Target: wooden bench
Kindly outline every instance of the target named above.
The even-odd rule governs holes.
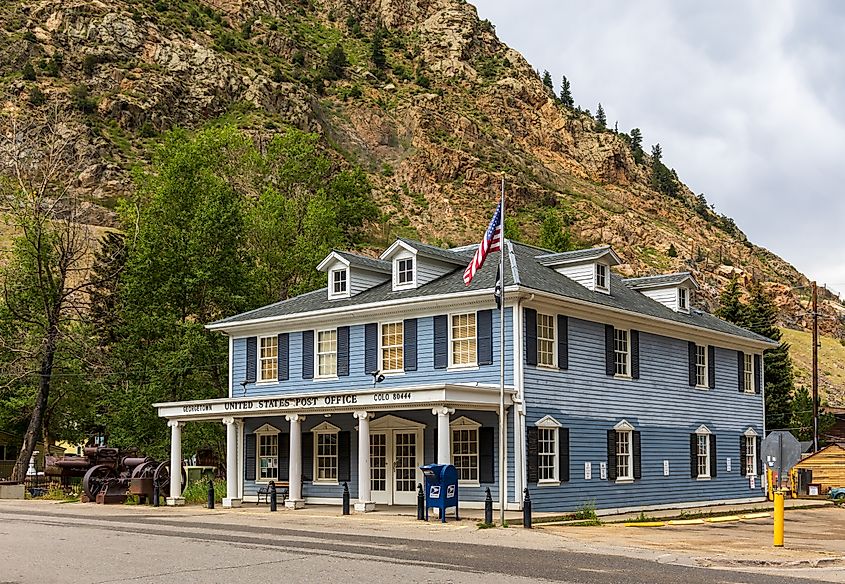
[[[259,488],[257,495],[257,500],[256,505],[263,503],[268,504],[270,503],[270,495],[271,491],[269,483]],[[281,481],[275,483],[275,488],[276,494],[283,505],[288,493],[289,481]],[[262,502],[262,496],[264,500]]]

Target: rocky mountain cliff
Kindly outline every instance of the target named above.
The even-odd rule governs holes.
[[[461,0],[90,0],[16,0],[0,5],[0,110],[35,111],[57,101],[79,117],[77,151],[87,162],[76,186],[92,203],[91,222],[112,226],[114,202],[132,191],[131,168],[146,164],[160,134],[175,127],[193,128],[223,120],[250,130],[258,141],[289,125],[318,133],[340,164],[356,163],[368,170],[384,219],[371,230],[374,248],[398,233],[441,245],[475,242],[487,221],[504,175],[511,212],[523,240],[535,240],[545,209],[557,208],[580,244],[610,243],[626,262],[619,270],[628,276],[690,269],[702,285],[700,300],[711,309],[721,287],[732,272],[763,281],[775,291],[785,324],[807,326],[806,304],[791,288],[808,284],[806,278],[780,257],[751,243],[729,218],[719,215],[673,176],[672,194],[655,185],[652,158],[633,146],[629,135],[601,127],[590,114],[561,104],[522,55],[499,41],[492,23],[480,20],[474,7]],[[842,336],[842,306],[829,294],[824,297],[826,332]],[[383,46],[383,63],[374,63],[373,43]],[[346,63],[333,61],[342,46]]]

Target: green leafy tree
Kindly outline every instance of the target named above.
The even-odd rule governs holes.
[[[574,101],[571,92],[571,87],[570,83],[565,75],[562,77],[560,95],[560,100],[562,104],[568,107],[574,107]]]
[[[791,418],[789,427],[799,440],[806,441],[813,440],[814,425],[813,420],[813,402],[809,390],[803,385],[796,389],[792,402]],[[836,421],[834,415],[824,411],[827,407],[827,402],[821,401],[819,405],[819,426],[820,442],[824,442],[823,438],[831,429]]]
[[[545,69],[542,77],[542,81],[545,87],[550,91],[554,92],[554,88],[552,79],[550,73]]]
[[[545,214],[541,227],[540,236],[540,246],[545,249],[557,252],[563,252],[572,250],[575,246],[567,223],[561,220],[559,213],[553,209],[549,209]]]
[[[345,77],[346,69],[348,62],[345,52],[341,44],[337,43],[328,54],[326,65],[326,73],[325,77],[328,79],[335,80]]]
[[[600,102],[596,112],[596,121],[600,129],[605,130],[607,122],[606,114]]]

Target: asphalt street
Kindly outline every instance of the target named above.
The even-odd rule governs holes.
[[[464,582],[468,583],[511,582],[633,583],[701,584],[815,582],[763,574],[691,567],[629,557],[555,550],[542,545],[533,548],[522,539],[518,547],[509,546],[506,529],[495,545],[471,543],[475,530],[468,530],[462,541],[440,541],[435,537],[415,538],[374,535],[369,529],[358,533],[345,533],[330,529],[299,529],[286,522],[284,527],[227,522],[223,519],[200,521],[187,516],[138,513],[86,514],[84,508],[56,511],[44,508],[22,510],[0,508],[0,584],[42,584],[138,582],[142,583],[325,582]]]

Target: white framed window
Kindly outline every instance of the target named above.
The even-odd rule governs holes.
[[[451,315],[450,340],[451,349],[450,352],[450,365],[455,367],[468,366],[474,366],[477,364],[476,333],[476,313],[455,314]]]
[[[537,313],[537,365],[555,367],[555,317],[552,315]]]
[[[259,340],[259,365],[258,369],[259,373],[259,382],[269,382],[276,381],[278,376],[278,336],[273,336],[261,337]]]
[[[317,342],[316,361],[317,377],[322,378],[327,378],[336,377],[337,373],[337,329],[317,331]]]
[[[338,438],[339,428],[327,422],[323,422],[312,430],[314,437],[314,473],[313,475],[315,483],[320,483],[337,484],[338,480]]]
[[[755,389],[754,382],[754,359],[752,354],[745,353],[744,356],[744,382],[745,392],[754,393]]]
[[[745,442],[745,460],[743,462],[745,476],[757,476],[757,433],[750,427],[744,434],[743,439]]]
[[[412,288],[416,285],[415,262],[415,258],[412,254],[395,258],[393,263],[394,285],[394,289],[401,289]]]
[[[630,348],[629,331],[624,329],[614,329],[614,345],[615,373],[617,376],[630,377]]]
[[[537,422],[538,432],[538,484],[560,484],[559,467],[560,448],[559,439],[559,432],[560,424],[553,418],[546,416]]]
[[[266,482],[278,480],[278,438],[279,430],[268,424],[266,424],[255,431],[257,452],[256,453],[256,477],[258,481]]]
[[[632,456],[633,452],[632,445],[632,431],[621,431],[617,430],[616,453],[617,479],[628,479],[633,480],[633,469]]]
[[[696,470],[698,479],[709,479],[711,476],[711,471],[710,464],[711,432],[707,427],[702,425],[695,431],[696,439]]]
[[[689,293],[688,289],[684,287],[680,287],[678,290],[678,307],[680,311],[685,311],[685,312],[689,310]]]
[[[595,281],[597,289],[605,292],[609,290],[608,279],[608,265],[601,263],[597,263],[595,266]]]
[[[708,387],[708,353],[707,346],[701,345],[695,345],[696,369],[696,387]]]
[[[451,434],[451,455],[452,463],[456,469],[460,485],[466,485],[470,486],[479,484],[479,430],[481,424],[462,416],[450,424]]]
[[[404,370],[403,350],[404,344],[404,330],[403,321],[381,324],[381,364],[380,368],[381,372],[386,373],[400,372]]]
[[[338,268],[330,271],[329,281],[330,291],[330,296],[333,298],[349,297],[349,273],[347,268]]]

